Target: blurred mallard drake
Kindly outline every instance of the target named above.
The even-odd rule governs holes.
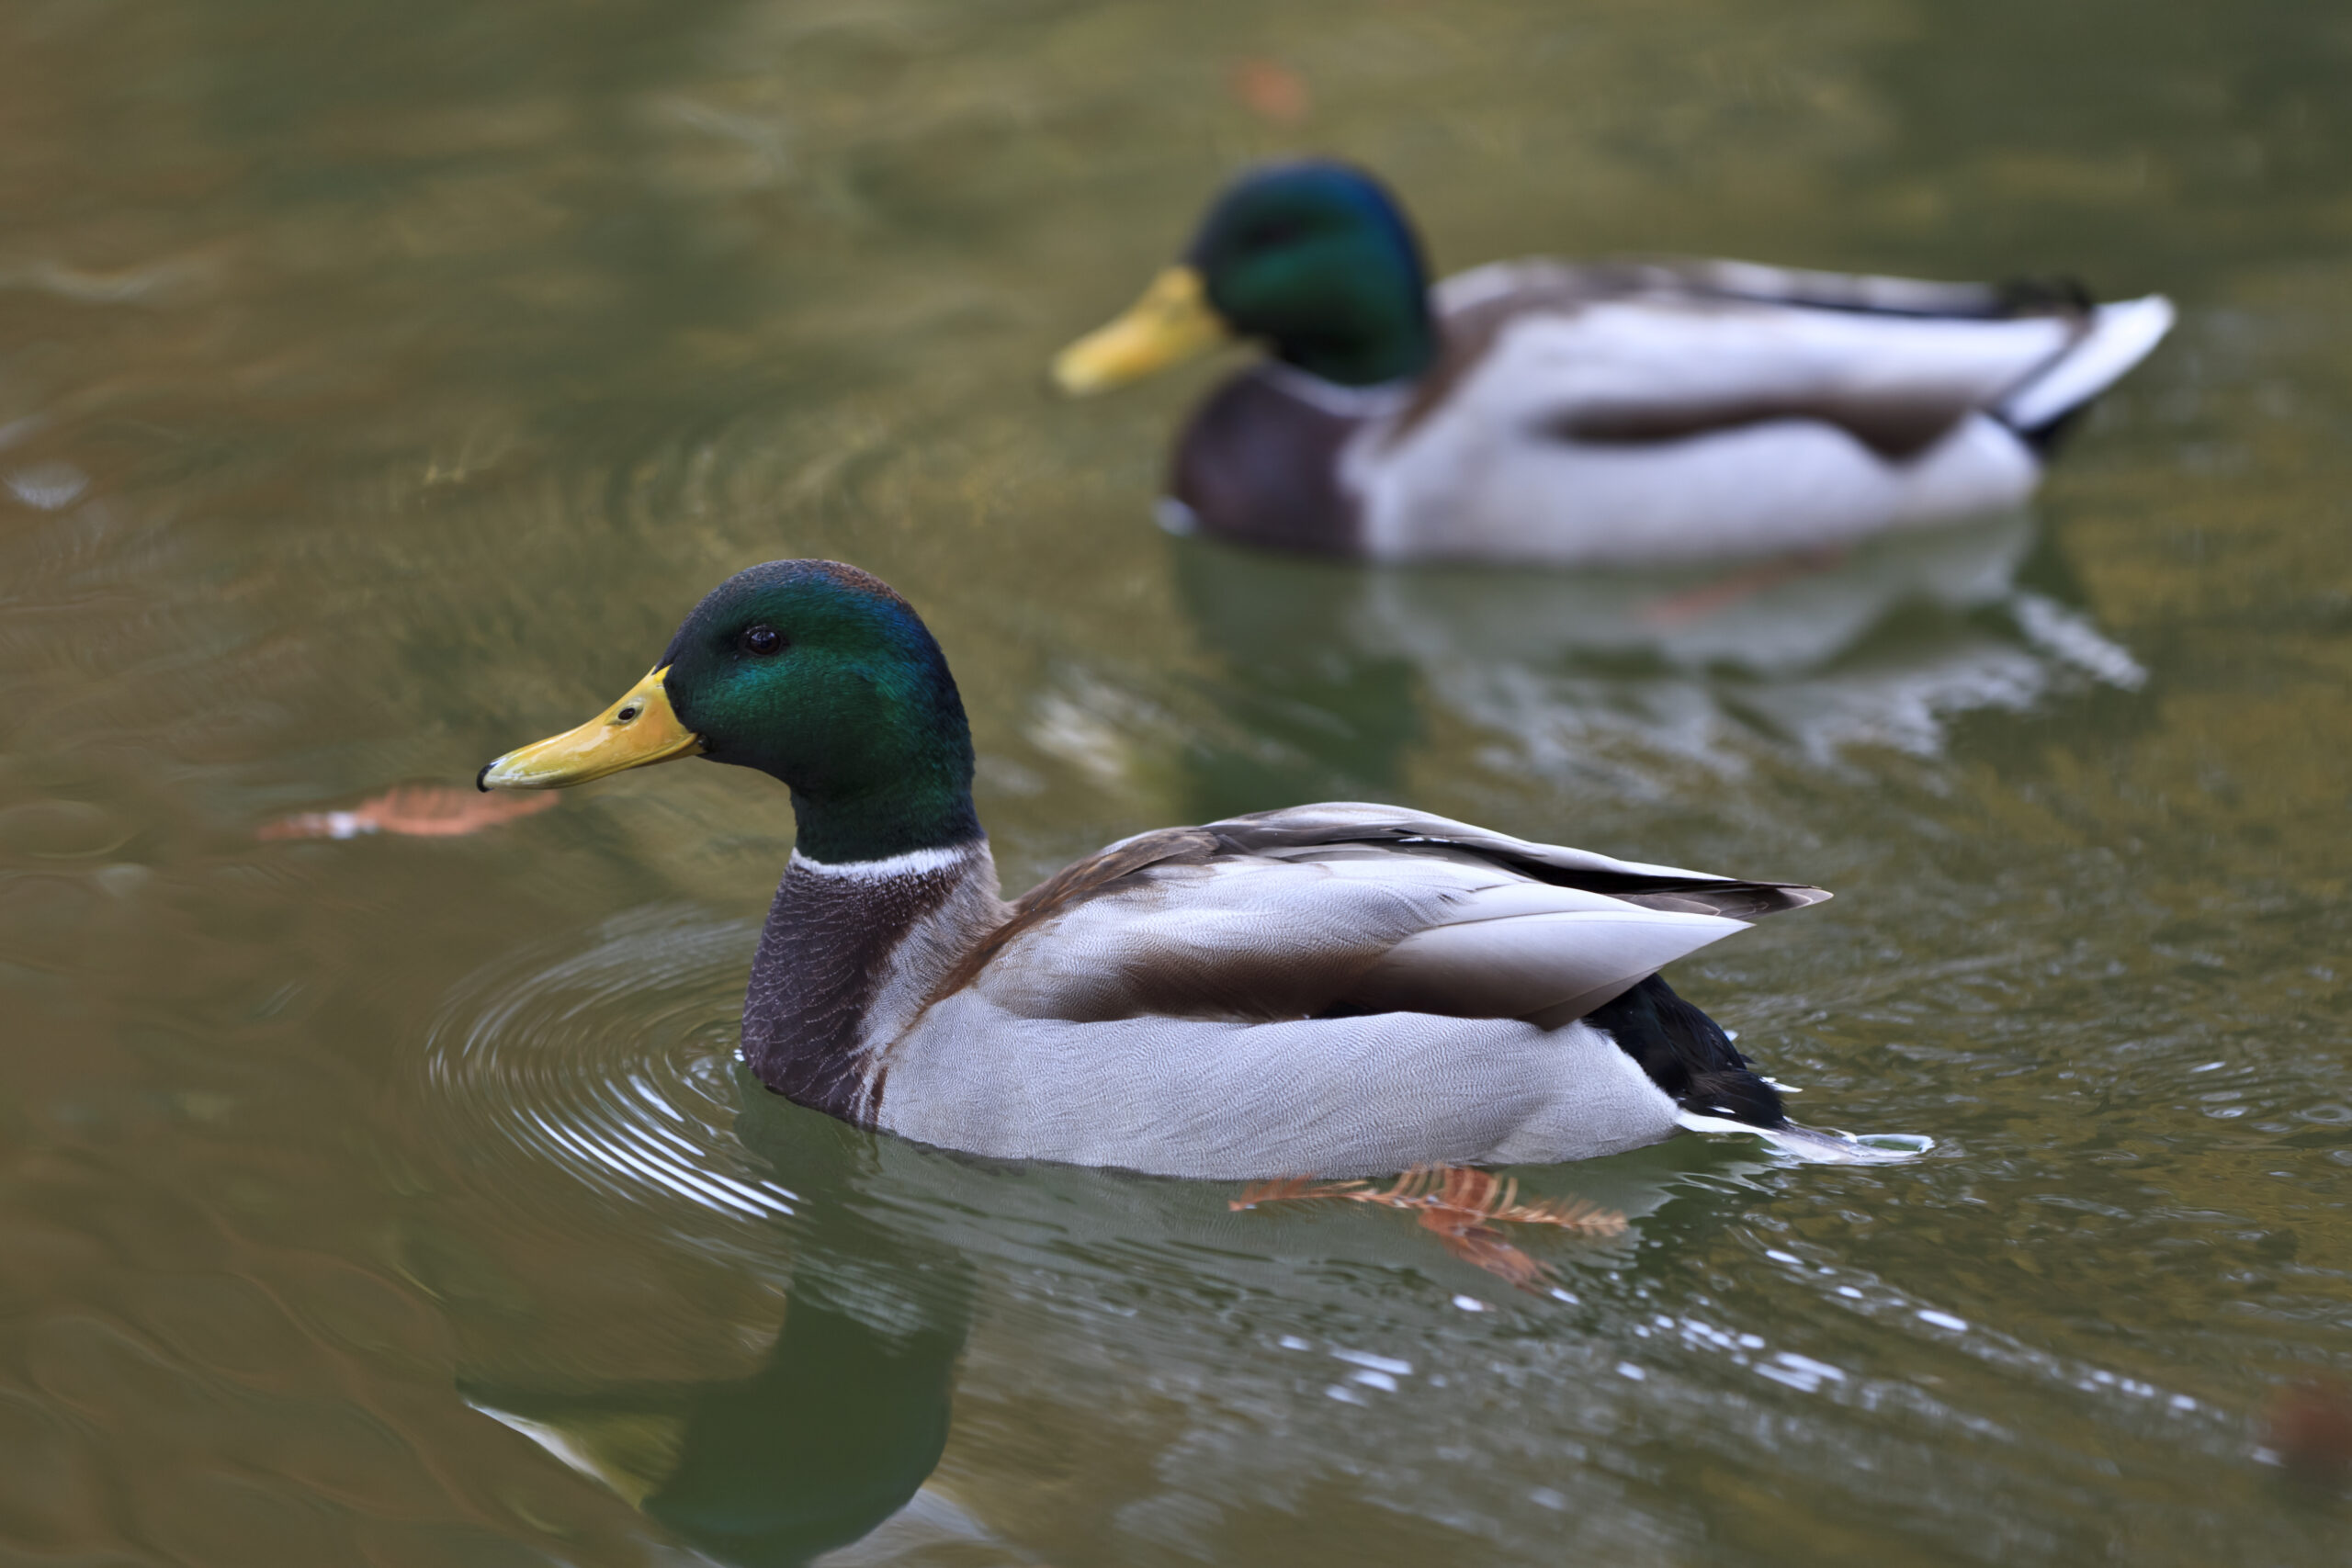
[[[1543,844],[1399,807],[1325,803],[1144,833],[1084,857],[1008,905],[970,795],[975,761],[958,691],[934,639],[908,603],[876,577],[835,562],[796,560],[757,566],[722,583],[692,612],[652,671],[595,720],[495,760],[478,777],[483,789],[559,788],[647,763],[695,755],[766,772],[790,787],[798,835],[753,961],[741,1030],[744,1058],[770,1089],[842,1119],[956,1150],[1207,1178],[1368,1174],[1430,1163],[1558,1161],[1648,1145],[1696,1117],[1786,1131],[1780,1098],[1704,1014],[1675,995],[1657,970],[1765,914],[1826,899],[1815,887],[1723,877]]]
[[[1976,286],[1796,271],[1724,261],[1573,265],[1542,259],[1489,265],[1429,286],[1419,240],[1392,195],[1369,174],[1331,161],[1296,161],[1245,173],[1215,201],[1186,254],[1125,315],[1061,352],[1052,374],[1072,394],[1111,389],[1233,336],[1263,342],[1271,356],[1228,378],[1194,414],[1179,440],[1164,515],[1171,524],[1252,544],[1383,559],[1632,565],[1839,547],[1872,533],[2007,508],[2030,496],[2058,428],[2153,350],[2175,317],[2162,296],[2095,306],[2073,285]]]

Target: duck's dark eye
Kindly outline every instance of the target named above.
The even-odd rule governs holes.
[[[752,626],[743,632],[739,639],[740,646],[746,652],[763,657],[777,654],[786,647],[786,638],[772,627],[763,625]]]
[[[1304,228],[1295,220],[1277,220],[1262,223],[1249,233],[1246,243],[1253,250],[1268,250],[1280,248],[1296,242],[1304,236]]]

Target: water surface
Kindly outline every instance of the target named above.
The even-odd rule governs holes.
[[[1882,0],[1241,6],[784,3],[20,3],[0,17],[0,1552],[33,1563],[2335,1563],[2352,1504],[2286,1486],[2256,1456],[2264,1403],[2293,1376],[2352,1364],[2352,1097],[2344,1046],[2352,531],[2352,25],[2326,5]],[[1896,1168],[1793,1167],[1736,1138],[1517,1175],[1629,1214],[1618,1240],[1535,1242],[1558,1293],[1515,1292],[1384,1212],[1231,1213],[1230,1188],[989,1164],[857,1136],[745,1087],[729,1059],[743,966],[792,829],[781,790],[711,766],[635,774],[472,837],[261,840],[266,824],[437,780],[596,710],[641,673],[695,597],[728,570],[792,553],[855,559],[910,595],[954,660],[983,756],[981,807],[1012,887],[1127,831],[1310,798],[1382,797],[1637,858],[1823,883],[1839,894],[1677,970],[1820,1125],[1932,1134],[1934,1155]],[[2083,425],[2033,512],[1766,581],[1394,574],[1256,558],[1159,535],[1148,519],[1166,434],[1214,367],[1084,406],[1044,395],[1046,356],[1132,294],[1237,160],[1306,146],[1366,159],[1405,191],[1447,268],[1527,252],[1689,251],[1963,277],[2058,269],[2182,304],[2176,337]]]

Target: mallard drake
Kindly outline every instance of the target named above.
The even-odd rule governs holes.
[[[1163,272],[1128,312],[1060,353],[1052,374],[1073,395],[1110,389],[1234,336],[1264,342],[1272,355],[1229,378],[1196,411],[1177,444],[1163,520],[1245,543],[1378,559],[1634,565],[1836,548],[1876,532],[2007,508],[2030,495],[2053,433],[2154,348],[2175,317],[2162,296],[2095,306],[2073,285],[1978,286],[1804,272],[1724,261],[1569,265],[1540,259],[1489,265],[1429,286],[1417,235],[1390,193],[1368,173],[1329,161],[1296,161],[1243,174],[1213,204],[1181,264]]]
[[[975,757],[956,682],[934,639],[910,604],[877,578],[837,562],[788,559],[741,571],[700,602],[650,673],[587,725],[500,756],[477,776],[482,789],[560,788],[652,762],[694,755],[766,772],[790,788],[798,836],[757,948],[744,1003],[741,1052],[763,1083],[797,1102],[853,1122],[960,1151],[1203,1178],[1381,1174],[1424,1163],[1552,1162],[1657,1142],[1696,1117],[1785,1131],[1781,1100],[1713,1021],[1669,989],[1659,968],[1770,913],[1826,899],[1813,886],[1724,877],[1533,842],[1400,807],[1318,804],[1143,833],[1086,856],[1008,905],[971,797]]]

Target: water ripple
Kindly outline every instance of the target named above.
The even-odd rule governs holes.
[[[691,909],[662,908],[629,912],[594,928],[583,949],[577,939],[535,945],[484,968],[455,991],[430,1031],[425,1063],[429,1111],[454,1145],[468,1149],[469,1172],[513,1200],[546,1184],[517,1179],[514,1164],[557,1172],[626,1206],[660,1213],[671,1230],[725,1246],[730,1228],[793,1215],[798,1200],[738,1144],[731,1131],[737,1111],[732,1072],[741,977],[756,930],[749,921],[715,919]],[[577,1224],[577,1192],[544,1192],[543,1205]]]

